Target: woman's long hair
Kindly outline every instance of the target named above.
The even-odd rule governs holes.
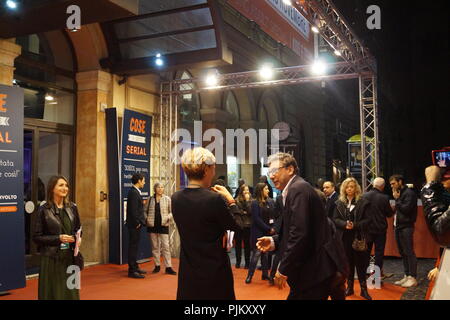
[[[249,187],[245,184],[244,184],[239,187],[239,191],[237,199],[237,201],[241,202],[245,202],[246,200],[244,194],[245,189],[247,186],[247,188]],[[250,199],[251,201],[251,196]]]
[[[258,183],[255,188],[255,197],[261,207],[265,205],[266,201],[266,200],[264,197],[263,192],[264,188],[268,185],[265,183]]]
[[[55,204],[54,200],[54,196],[53,192],[55,187],[60,179],[63,179],[67,184],[70,192],[70,188],[68,180],[64,176],[60,175],[55,175],[50,178],[48,183],[47,186],[47,194],[46,201],[49,205],[53,206]],[[70,203],[69,199],[69,195],[67,195],[63,200],[64,205],[66,206]]]
[[[346,189],[349,183],[353,182],[355,185],[355,200],[357,203],[360,199],[362,195],[362,190],[358,182],[355,178],[351,177],[349,177],[343,181],[341,186],[340,189],[340,193],[339,200],[344,203],[348,204],[347,194],[346,193]]]

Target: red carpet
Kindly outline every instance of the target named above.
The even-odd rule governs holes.
[[[165,275],[163,266],[161,272],[157,274],[151,274],[153,267],[153,261],[139,266],[149,272],[146,279],[132,279],[127,277],[127,265],[122,266],[112,265],[101,265],[86,268],[82,273],[81,280],[81,288],[80,295],[82,300],[173,300],[176,298],[177,276]],[[288,287],[282,290],[269,285],[267,281],[261,280],[261,271],[256,272],[251,284],[244,283],[247,273],[247,269],[233,269],[236,298],[239,300],[285,300],[289,291]],[[27,281],[27,287],[22,289],[13,290],[10,295],[0,297],[0,300],[33,300],[37,299],[38,279],[32,279]],[[390,284],[386,284],[379,290],[368,290],[374,300],[399,300],[401,296],[406,289]],[[356,295],[347,298],[350,300],[365,300]],[[174,270],[178,270],[178,259],[173,259]],[[356,281],[355,286],[355,293],[359,295],[359,285]]]

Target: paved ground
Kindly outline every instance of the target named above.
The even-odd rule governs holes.
[[[428,272],[434,268],[436,260],[434,259],[418,259],[418,274],[417,278],[418,282],[418,286],[410,288],[408,288],[402,296],[400,300],[425,300],[427,289],[428,291],[429,281],[427,278]],[[384,273],[387,274],[392,273],[392,277],[385,279],[384,281],[391,284],[403,278],[404,274],[403,262],[401,258],[387,257],[384,261]],[[235,262],[235,252],[234,247],[229,255],[233,266],[234,266]],[[242,261],[242,267],[245,261]],[[242,260],[245,258],[242,255]]]

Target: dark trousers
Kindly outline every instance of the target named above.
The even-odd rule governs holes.
[[[367,237],[368,251],[370,256],[372,249],[373,245],[375,245],[375,264],[379,267],[381,272],[383,267],[383,263],[385,247],[386,243],[386,232],[382,233],[374,234],[369,234]]]
[[[250,261],[251,248],[250,243],[250,233],[251,229],[249,228],[243,228],[242,231],[237,231],[235,234],[235,242],[236,264],[240,266],[242,254],[242,244],[244,244],[244,253],[245,265],[249,267]]]
[[[329,295],[330,295],[330,291],[332,283],[335,278],[335,276],[329,278],[315,286],[306,290],[299,289],[295,284],[290,283],[290,293],[286,300],[327,300]]]
[[[396,229],[395,232],[396,239],[399,252],[402,257],[404,266],[405,274],[407,276],[411,276],[415,278],[417,277],[417,259],[414,251],[413,242],[414,227],[407,227],[409,228]]]
[[[131,273],[136,272],[139,268],[137,262],[138,247],[140,240],[141,229],[132,228],[128,228],[129,237],[128,256],[128,263],[129,267],[128,272]]]
[[[346,231],[343,236],[343,240],[344,248],[349,266],[349,271],[348,282],[353,283],[354,279],[355,267],[356,267],[358,278],[361,288],[366,287],[366,277],[367,269],[369,265],[369,256],[368,251],[357,251],[352,248],[352,243],[354,239],[355,232],[350,231]]]
[[[252,255],[248,272],[248,275],[253,276],[254,273],[258,262],[259,258],[261,258],[262,269],[263,275],[268,273],[268,253],[263,253],[259,250],[255,248],[252,252]]]
[[[270,278],[274,278],[279,264],[281,259],[281,255],[279,251],[276,251],[274,254],[274,258],[271,266],[270,277]]]

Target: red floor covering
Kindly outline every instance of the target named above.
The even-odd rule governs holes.
[[[101,265],[89,267],[82,272],[81,281],[81,288],[80,295],[82,300],[173,300],[176,298],[177,276],[166,275],[163,267],[161,272],[157,274],[150,274],[153,269],[153,262],[139,265],[141,268],[150,272],[145,279],[132,279],[127,277],[127,266],[110,265]],[[267,281],[261,280],[261,271],[256,272],[251,284],[244,283],[247,274],[247,270],[233,268],[235,291],[237,300],[285,300],[288,294],[288,288],[281,290],[275,287],[269,285]],[[33,300],[37,299],[37,293],[38,279],[32,279],[27,281],[26,288],[14,290],[10,291],[10,295],[0,297],[0,300]],[[406,289],[390,284],[384,284],[382,289],[378,289],[368,290],[374,300],[399,300],[403,293]],[[355,295],[348,297],[348,300],[365,300],[359,296],[359,285],[356,281],[355,286]],[[174,270],[178,270],[178,259],[173,259]]]

